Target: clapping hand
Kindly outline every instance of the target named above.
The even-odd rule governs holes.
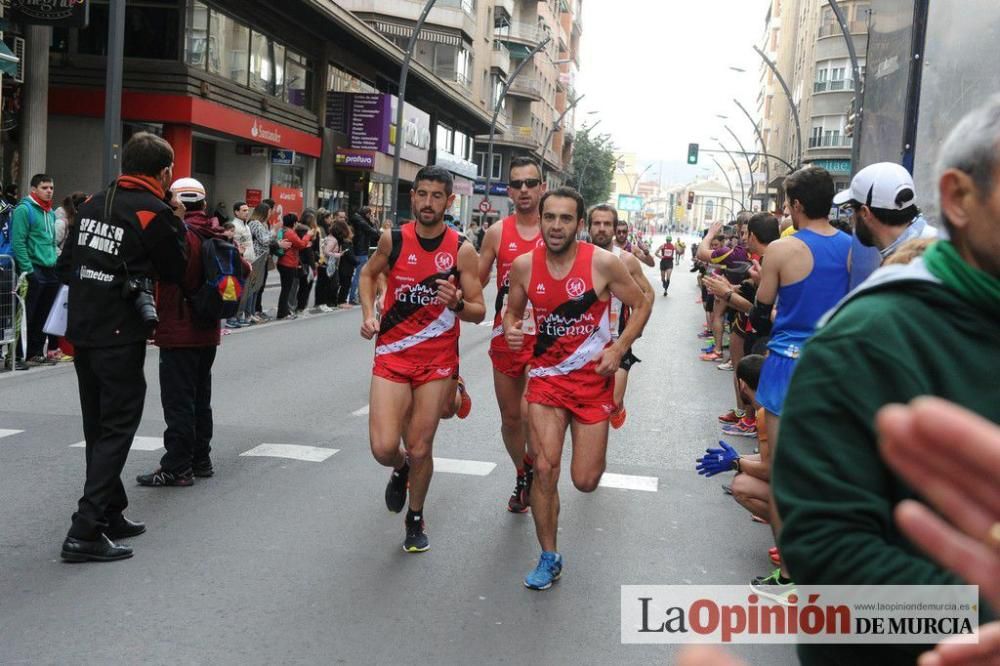
[[[719,473],[733,470],[733,463],[740,458],[740,454],[731,446],[723,441],[719,441],[721,448],[710,448],[706,449],[706,454],[697,460],[696,469],[699,475],[710,477]]]
[[[456,284],[455,275],[450,275],[447,280],[436,279],[438,290],[436,297],[438,302],[443,304],[450,309],[457,307],[462,298],[462,291]]]

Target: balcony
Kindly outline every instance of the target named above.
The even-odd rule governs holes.
[[[535,46],[545,37],[545,31],[538,24],[518,22],[509,22],[495,28],[495,37],[505,42],[531,47]]]
[[[840,80],[818,81],[814,83],[814,93],[837,92],[845,91],[849,92],[853,92],[854,88],[854,80],[842,79]]]
[[[838,36],[842,36],[842,31],[839,23],[833,22],[822,24],[819,29],[819,38]],[[868,26],[866,22],[862,21],[849,21],[848,25],[851,35],[867,35],[868,31]]]
[[[494,69],[498,70],[506,76],[512,71],[510,53],[506,46],[500,40],[494,40],[491,55],[490,65]]]
[[[514,0],[494,0],[493,4],[494,8],[494,16],[498,18],[505,17],[509,21],[514,15]]]
[[[533,150],[537,149],[540,142],[534,131],[533,127],[529,125],[511,125],[508,132],[503,135],[502,140],[505,142],[528,147]]]
[[[466,97],[472,99],[472,80],[467,74],[457,71],[453,68],[447,67],[440,67],[434,70],[434,73]]]
[[[526,76],[522,74],[511,82],[508,89],[508,95],[519,97],[527,98],[533,101],[541,101],[541,85],[538,79],[530,76]]]
[[[852,138],[845,135],[836,134],[822,137],[816,136],[809,137],[808,148],[812,149],[817,148],[850,148],[852,145]]]
[[[412,32],[412,27],[398,25],[396,21],[415,22],[419,17],[425,3],[421,0],[395,0],[391,3],[384,0],[337,0],[337,4],[358,15],[367,21],[375,20],[375,28],[381,32],[396,36],[408,37]],[[438,0],[428,16],[426,27],[432,30],[439,26],[463,32],[469,42],[478,34],[475,0]],[[379,17],[385,17],[387,21],[381,21]]]

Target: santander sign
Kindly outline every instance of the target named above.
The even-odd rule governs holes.
[[[254,118],[254,122],[251,128],[250,133],[253,138],[272,143],[280,144],[282,138],[277,126],[273,125],[269,127],[262,122],[258,118]]]

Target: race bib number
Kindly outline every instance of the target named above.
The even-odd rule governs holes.
[[[622,303],[617,297],[612,297],[610,306],[609,317],[609,325],[612,339],[617,340],[619,336],[620,322],[622,307]]]
[[[522,319],[523,323],[522,330],[525,335],[536,335],[536,326],[532,304],[529,300],[525,308],[524,314]],[[508,296],[505,293],[503,299],[500,318],[503,322],[507,309]]]

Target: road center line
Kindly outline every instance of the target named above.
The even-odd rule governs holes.
[[[626,475],[605,472],[599,484],[601,487],[652,492],[658,492],[658,477]]]
[[[488,476],[497,465],[495,463],[479,461],[455,459],[434,457],[434,472],[461,474],[477,476]]]
[[[23,430],[11,429],[0,429],[0,438],[11,436],[24,432]]]
[[[263,443],[253,448],[238,454],[242,457],[272,457],[285,458],[313,462],[322,462],[337,453],[339,449],[312,446],[285,444]]]

